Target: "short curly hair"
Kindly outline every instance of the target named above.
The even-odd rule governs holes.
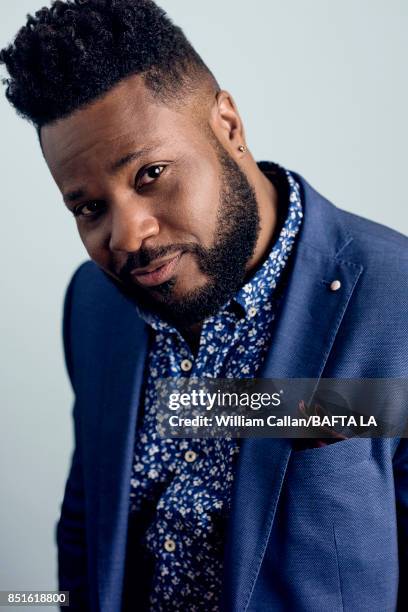
[[[4,63],[11,78],[3,79],[6,89],[6,96],[19,115],[32,122],[39,131],[43,125],[63,117],[100,97],[121,80],[133,74],[142,75],[147,88],[161,101],[169,102],[183,99],[183,93],[187,94],[195,91],[205,75],[210,78],[217,89],[218,84],[208,68],[189,42],[181,29],[172,23],[166,13],[151,0],[55,0],[49,8],[44,7],[36,12],[34,16],[28,15],[26,25],[19,30],[12,44],[0,51],[0,63]]]

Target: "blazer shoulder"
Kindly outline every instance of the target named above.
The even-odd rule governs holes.
[[[72,285],[76,285],[80,286],[84,283],[91,281],[96,280],[101,273],[97,265],[91,260],[87,260],[78,265],[78,266],[74,271],[68,284],[68,288]]]
[[[351,240],[348,246],[339,254],[340,258],[349,257],[363,266],[365,282],[362,283],[369,291],[372,299],[379,292],[388,293],[388,305],[389,311],[401,311],[402,302],[408,286],[408,238],[401,233],[388,227],[354,214],[338,209],[343,225],[347,227]]]
[[[89,259],[79,265],[72,274],[65,292],[63,304],[62,333],[64,356],[66,368],[73,388],[75,389],[74,375],[73,358],[72,333],[72,318],[73,304],[75,300],[74,295],[77,285],[90,270],[94,264]]]
[[[112,291],[109,282],[95,263],[89,259],[79,265],[72,274],[65,292],[63,308],[62,327],[63,345],[66,368],[72,385],[75,391],[77,377],[77,373],[80,368],[74,364],[81,362],[81,356],[85,354],[86,347],[91,345],[97,332],[101,327],[100,321],[105,321],[105,326],[109,324],[109,319],[106,315],[104,306],[109,300],[109,291]]]
[[[408,262],[408,237],[400,232],[382,224],[373,221],[353,213],[351,213],[336,207],[337,211],[341,215],[343,224],[347,226],[355,241],[365,250],[384,253],[385,248],[391,255],[395,254],[404,257]]]
[[[109,281],[104,272],[91,260],[86,260],[78,266],[71,276],[66,292],[65,301],[70,298],[73,309],[83,310],[83,308],[92,307],[97,308],[101,301],[106,298],[113,291],[113,286]]]
[[[87,260],[78,266],[72,275],[65,293],[63,321],[63,329],[65,356],[68,364],[74,362],[87,351],[93,351],[95,346],[99,346],[99,350],[102,342],[107,342],[116,321],[126,316],[136,320],[139,327],[145,324],[140,317],[133,300],[120,289],[100,267],[91,260]],[[72,370],[72,365],[68,365],[68,370]]]
[[[387,226],[346,210],[328,200],[311,187],[304,179],[300,177],[304,185],[308,202],[312,201],[318,212],[314,212],[315,223],[320,231],[325,236],[326,244],[330,243],[328,248],[335,246],[335,257],[339,259],[349,259],[358,263],[366,269],[389,270],[395,279],[395,274],[408,275],[408,237],[401,233]],[[317,232],[313,231],[309,240],[316,239]]]
[[[304,243],[340,260],[348,260],[369,268],[378,266],[383,270],[387,268],[395,269],[395,263],[398,262],[398,270],[408,272],[408,238],[401,233],[386,226],[350,212],[344,210],[338,205],[331,202],[321,194],[301,175],[295,172],[291,171],[299,182],[301,186],[305,209],[303,236]]]

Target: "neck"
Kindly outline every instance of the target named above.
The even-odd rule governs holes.
[[[243,169],[255,191],[258,204],[260,220],[260,231],[253,255],[247,265],[247,275],[252,274],[266,258],[269,252],[271,246],[277,223],[278,213],[278,192],[273,184],[259,168],[252,156],[248,154],[243,165]]]

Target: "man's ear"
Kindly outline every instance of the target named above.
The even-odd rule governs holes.
[[[240,157],[245,152],[246,148],[244,128],[236,105],[231,95],[226,90],[222,90],[217,93],[211,112],[210,123],[213,131],[224,147],[227,150],[235,157]],[[244,151],[241,150],[244,146]]]

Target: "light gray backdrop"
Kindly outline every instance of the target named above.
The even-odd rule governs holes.
[[[408,130],[408,92],[406,76],[408,13],[406,0],[314,0],[308,3],[303,0],[235,0],[192,2],[188,0],[164,0],[160,3],[183,28],[223,86],[233,93],[245,122],[248,143],[256,158],[274,160],[301,173],[314,186],[341,207],[390,226],[406,234],[408,228],[406,174]],[[61,333],[62,294],[75,267],[88,257],[77,235],[74,221],[64,207],[41,156],[34,129],[20,119],[0,95],[1,153],[1,384],[1,422],[0,589],[54,589],[56,585],[56,553],[54,534],[72,448],[71,391],[63,364]],[[0,11],[0,46],[4,46],[22,24],[26,13],[41,7],[41,0],[2,0]]]

